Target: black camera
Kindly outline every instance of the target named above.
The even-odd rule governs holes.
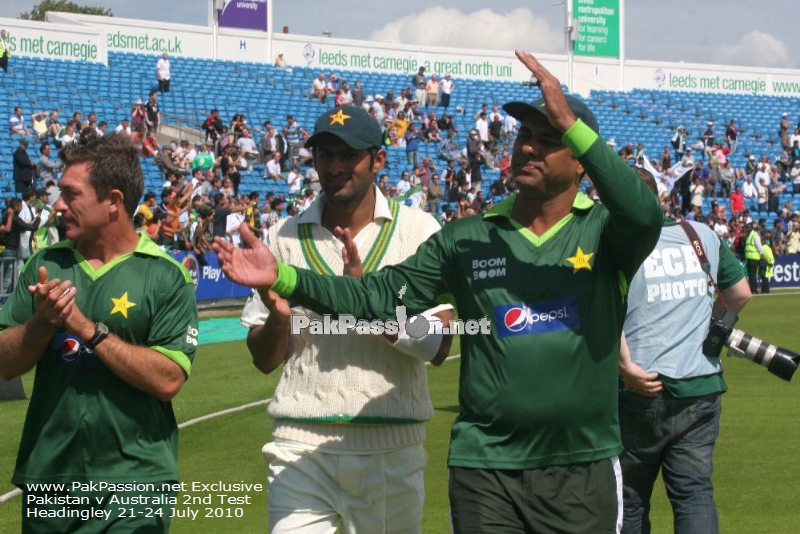
[[[709,333],[703,344],[703,353],[710,357],[719,357],[723,345],[730,347],[729,355],[746,358],[767,368],[769,372],[786,381],[790,381],[800,362],[800,356],[792,351],[771,344],[734,328],[739,317],[731,310],[724,310],[719,317],[712,317]]]

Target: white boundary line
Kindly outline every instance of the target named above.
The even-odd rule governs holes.
[[[262,405],[266,405],[273,399],[268,399],[254,402],[216,412],[195,418],[182,423],[178,424],[178,429],[182,429],[193,425],[202,422],[226,415]]]
[[[0,503],[3,503],[10,500],[12,498],[22,494],[22,491],[17,488],[13,490],[12,491],[0,496]]]
[[[272,398],[262,400],[227,409],[202,416],[183,422],[178,425],[178,429],[182,429],[206,421],[234,413],[246,410],[255,407],[268,405]],[[17,488],[9,492],[0,496],[0,503],[6,502],[17,496],[21,495],[22,491]],[[460,358],[460,354],[456,355],[450,356],[444,361]],[[428,362],[426,365],[430,365]]]

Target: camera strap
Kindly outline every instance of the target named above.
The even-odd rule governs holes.
[[[710,284],[714,289],[723,308],[728,310],[728,306],[722,294],[713,277],[710,269],[711,265],[699,236],[689,222],[684,220],[680,222],[680,226],[686,234],[698,259],[701,267],[707,276]]]

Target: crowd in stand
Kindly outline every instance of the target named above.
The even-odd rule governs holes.
[[[21,139],[15,158],[15,184],[19,195],[31,189],[46,207],[57,198],[57,179],[62,164],[52,152],[84,135],[104,135],[112,132],[130,137],[132,143],[164,173],[163,191],[148,192],[137,213],[136,226],[165,248],[196,251],[202,261],[215,235],[239,243],[238,227],[244,220],[260,236],[280,218],[300,214],[320,191],[319,179],[312,165],[312,153],[303,145],[310,133],[289,114],[282,125],[267,120],[258,127],[248,123],[246,115],[236,114],[227,122],[215,108],[203,123],[205,140],[193,144],[185,140],[160,145],[156,136],[161,120],[157,91],[151,92],[147,101],[136,100],[128,116],[112,129],[90,112],[85,119],[79,111],[63,124],[57,111],[33,113],[29,130],[22,108],[16,107],[9,121],[10,132]],[[357,79],[351,84],[335,74],[318,74],[309,95],[327,104],[332,96],[334,106],[361,106],[380,124],[387,149],[405,150],[407,166],[381,175],[378,185],[384,195],[413,207],[430,211],[444,224],[460,217],[481,213],[515,190],[510,180],[510,146],[516,134],[517,121],[485,103],[471,115],[474,127],[461,133],[448,109],[455,86],[448,75],[427,77],[421,67],[405,88],[371,96]],[[745,169],[733,167],[731,157],[737,153],[739,132],[733,119],[726,126],[723,140],[718,140],[711,121],[695,143],[687,142],[689,132],[681,125],[656,159],[648,157],[642,144],[631,142],[621,147],[618,154],[632,165],[644,167],[656,177],[662,207],[667,218],[705,221],[741,258],[750,228],[758,231],[761,242],[776,254],[797,253],[800,239],[800,212],[780,200],[782,193],[800,194],[800,123],[792,135],[786,114],[780,120],[781,151],[774,157],[749,155]],[[239,194],[242,172],[262,165],[265,183],[288,184],[288,197],[260,193]],[[35,225],[36,209],[22,210],[16,232],[28,232],[20,224]],[[33,163],[27,155],[28,139],[39,143],[40,158]],[[498,170],[500,176],[484,188],[482,173],[486,169]],[[48,209],[44,226],[58,228],[57,214]],[[419,155],[422,143],[436,146],[435,157]],[[14,215],[0,222],[0,233],[9,233]],[[585,185],[589,197],[599,200],[588,181]]]
[[[706,222],[740,258],[744,258],[746,241],[752,229],[756,231],[762,244],[769,247],[775,256],[790,253],[797,253],[800,240],[800,212],[785,195],[790,193],[794,199],[800,194],[800,122],[791,135],[787,112],[780,119],[779,131],[780,145],[775,145],[774,154],[748,154],[744,168],[734,168],[733,162],[739,147],[739,132],[734,119],[726,125],[723,139],[718,139],[710,120],[696,142],[687,142],[689,133],[684,126],[679,126],[671,139],[672,149],[666,145],[657,158],[649,158],[642,143],[629,142],[618,151],[620,156],[631,164],[648,169],[655,177],[658,185],[661,204],[666,217],[679,221],[684,219]],[[609,144],[617,145],[612,139]]]

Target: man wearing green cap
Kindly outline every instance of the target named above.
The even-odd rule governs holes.
[[[280,295],[322,313],[351,313],[360,318],[388,318],[395,312],[397,288],[406,287],[402,301],[410,314],[429,307],[440,293],[452,293],[461,320],[491,319],[491,335],[461,336],[460,412],[453,425],[449,458],[451,515],[455,532],[530,532],[607,533],[619,531],[621,482],[617,457],[622,450],[617,414],[617,382],[619,347],[629,281],[658,240],[662,215],[655,197],[600,136],[596,117],[580,100],[563,94],[559,81],[531,55],[518,50],[517,56],[539,82],[543,98],[531,103],[506,103],[504,110],[522,122],[513,149],[511,172],[520,192],[481,215],[456,220],[422,244],[416,254],[398,266],[356,280],[351,277],[324,277],[276,261],[264,245],[239,251],[222,242],[215,243],[223,270],[232,280]],[[591,178],[604,204],[595,204],[577,190],[585,173]],[[252,235],[243,235],[244,240],[258,244]]]
[[[294,329],[294,317],[323,318],[268,290],[253,292],[243,311],[242,324],[250,328],[248,343],[256,368],[268,374],[284,362],[283,373],[267,412],[274,419],[273,442],[266,444],[262,451],[268,462],[270,532],[275,533],[361,532],[420,533],[424,495],[423,485],[425,422],[434,416],[428,393],[424,359],[439,363],[449,352],[450,339],[434,333],[419,339],[396,339],[333,326],[341,335]],[[300,215],[282,220],[268,230],[267,241],[281,262],[330,276],[347,273],[353,277],[402,261],[440,227],[430,215],[407,208],[385,198],[376,188],[375,179],[386,163],[379,124],[361,107],[345,106],[326,111],[316,122],[314,134],[305,143],[311,149],[322,192]],[[449,320],[452,312],[443,310],[444,320]]]

